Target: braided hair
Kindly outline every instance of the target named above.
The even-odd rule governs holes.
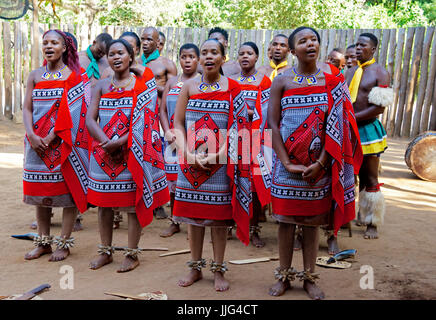
[[[59,34],[61,36],[66,47],[66,51],[63,53],[62,58],[63,63],[67,65],[73,72],[80,73],[80,65],[76,47],[74,44],[73,39],[60,30],[56,29],[46,31],[43,35],[43,37],[50,32],[55,32]]]

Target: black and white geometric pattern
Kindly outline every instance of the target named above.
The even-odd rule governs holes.
[[[293,173],[289,172],[283,165],[275,153],[273,154],[273,167],[271,191],[271,195],[277,198],[293,200],[321,200],[329,196],[331,192],[331,175],[326,174],[316,182],[312,184],[304,181],[301,174]],[[328,106],[328,96],[326,92],[303,95],[294,95],[283,97],[281,100],[282,111],[281,116],[280,131],[283,141],[287,141],[288,139],[312,113],[319,109],[325,114],[327,114]]]

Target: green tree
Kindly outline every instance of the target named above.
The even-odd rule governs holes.
[[[72,23],[85,24],[91,24],[96,21],[102,25],[146,26],[212,27],[219,26],[224,28],[247,29],[290,29],[303,25],[321,29],[338,28],[391,28],[417,26],[423,26],[436,22],[436,0],[286,0],[127,0],[123,1],[113,0],[40,0],[40,22],[47,23],[60,22],[64,24]]]

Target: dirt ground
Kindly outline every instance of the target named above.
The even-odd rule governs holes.
[[[189,254],[159,257],[162,252],[146,252],[140,255],[140,266],[132,272],[121,274],[115,272],[123,257],[121,251],[115,254],[113,263],[95,271],[88,269],[88,263],[96,254],[99,239],[96,208],[84,213],[84,230],[74,233],[76,244],[67,260],[58,263],[48,262],[48,255],[32,261],[24,261],[24,254],[33,248],[32,242],[11,238],[12,234],[35,232],[28,227],[35,218],[35,209],[22,203],[22,162],[24,127],[5,120],[0,120],[0,224],[0,295],[6,295],[22,293],[44,283],[49,283],[52,289],[41,294],[42,299],[120,299],[105,295],[104,292],[119,292],[135,294],[160,290],[167,294],[169,299],[188,300],[192,299],[225,300],[240,299],[263,299],[308,300],[300,281],[293,282],[294,288],[281,297],[273,298],[267,294],[269,286],[275,282],[273,271],[278,265],[277,261],[245,265],[230,265],[226,276],[230,282],[230,291],[218,294],[213,288],[213,275],[208,269],[204,269],[204,279],[188,288],[181,288],[176,284],[178,279],[188,271],[185,262],[191,258]],[[353,236],[348,238],[348,230],[343,230],[339,235],[340,249],[357,249],[357,256],[350,269],[317,268],[320,278],[319,284],[326,294],[326,299],[436,299],[436,253],[434,249],[436,217],[436,183],[423,181],[414,176],[404,163],[404,154],[409,141],[389,139],[389,149],[382,157],[383,172],[380,180],[385,184],[382,189],[386,199],[387,209],[384,226],[380,227],[380,238],[376,240],[363,240],[364,228],[352,225]],[[277,256],[277,224],[268,216],[268,221],[262,224],[262,236],[266,241],[266,247],[258,249],[251,246],[246,247],[235,238],[227,243],[226,260],[271,256]],[[182,232],[166,239],[159,237],[159,232],[169,224],[166,220],[155,220],[146,228],[140,242],[140,247],[165,247],[172,251],[190,248],[186,239],[186,225],[182,226]],[[74,289],[61,289],[61,279],[65,275],[59,272],[65,264],[74,268]],[[127,245],[127,223],[126,219],[114,233],[114,245],[123,246]],[[360,288],[361,277],[369,275],[360,268],[365,265],[372,267],[374,278],[374,289],[365,289]],[[61,209],[54,209],[52,235],[60,235]],[[207,230],[203,257],[210,261],[212,255],[209,231]],[[302,271],[302,253],[297,251],[294,255],[294,266]],[[321,233],[319,256],[327,256],[325,237]]]

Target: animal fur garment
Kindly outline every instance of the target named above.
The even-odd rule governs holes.
[[[360,222],[366,225],[370,224],[376,226],[383,224],[384,220],[385,210],[385,202],[384,197],[381,191],[373,192],[367,192],[366,190],[362,190],[359,194],[359,202]]]
[[[375,105],[383,107],[388,107],[392,105],[393,103],[393,89],[389,87],[374,87],[370,92],[368,96],[368,102]]]

